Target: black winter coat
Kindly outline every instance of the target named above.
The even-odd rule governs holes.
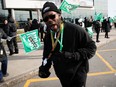
[[[8,31],[7,35],[11,37],[16,35],[17,34],[17,30],[16,25],[13,18],[9,18],[8,21]]]
[[[100,23],[97,21],[96,21],[94,26],[96,33],[99,33],[100,31]]]
[[[6,55],[6,51],[5,50],[2,42],[1,39],[6,39],[7,37],[7,36],[1,28],[0,29],[0,61],[4,60],[6,57],[4,57],[8,55]]]
[[[8,24],[4,24],[3,26],[3,30],[8,36],[9,32],[9,25]]]
[[[52,63],[50,62],[53,61],[53,64],[55,71],[56,74],[60,80],[62,84],[66,85],[66,87],[74,87],[72,86],[68,86],[71,84],[78,82],[84,82],[86,81],[86,77],[89,70],[89,65],[88,60],[94,56],[96,51],[96,47],[95,43],[90,37],[86,31],[79,26],[74,24],[65,22],[64,25],[63,42],[63,47],[62,51],[64,52],[66,51],[72,53],[73,53],[78,57],[79,57],[79,60],[75,60],[78,59],[78,58],[75,58],[71,60],[66,59],[65,57],[59,54],[57,56],[57,53],[59,53],[60,46],[59,43],[57,45],[54,51],[53,53],[52,51],[52,55],[48,62],[46,66],[48,68],[50,68]],[[47,32],[46,37],[45,35],[44,46],[43,59],[48,57],[49,53],[50,53],[52,48],[52,44],[51,39],[50,32]]]
[[[110,32],[110,25],[109,20],[108,22],[105,18],[105,21],[104,19],[102,24],[104,25],[102,25],[104,30],[106,31],[104,32]]]

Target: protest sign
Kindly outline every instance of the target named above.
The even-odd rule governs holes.
[[[39,38],[38,34],[38,30],[36,29],[37,30],[33,30],[20,35],[21,40],[23,44],[24,49],[26,53],[31,52],[35,50],[38,50],[41,46],[40,38]]]

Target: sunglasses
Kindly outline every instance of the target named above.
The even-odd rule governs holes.
[[[53,15],[49,15],[43,18],[43,21],[46,22],[50,19],[54,20],[53,19],[55,18],[55,14],[51,14]]]

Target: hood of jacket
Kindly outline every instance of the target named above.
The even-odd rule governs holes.
[[[14,23],[14,19],[13,18],[9,18],[8,21],[10,23]]]

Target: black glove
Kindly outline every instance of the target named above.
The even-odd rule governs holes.
[[[65,52],[58,52],[54,54],[55,56],[60,57],[57,59],[62,60],[64,59],[65,60],[71,60],[76,61],[74,60],[78,61],[80,58],[80,53],[78,52],[70,53],[72,52],[63,51]]]
[[[65,52],[67,51],[63,52],[65,58],[66,58],[70,59],[74,57],[73,53],[69,52]]]
[[[55,53],[55,56],[62,57],[70,59],[73,57],[73,53],[65,51],[66,52],[59,52]]]
[[[66,52],[63,52],[65,58],[73,60],[77,60],[77,62],[80,58],[80,54],[77,52],[73,53],[65,51]]]
[[[48,78],[49,77],[51,73],[49,71],[46,67],[42,65],[42,66],[39,67],[38,76],[42,78]]]

